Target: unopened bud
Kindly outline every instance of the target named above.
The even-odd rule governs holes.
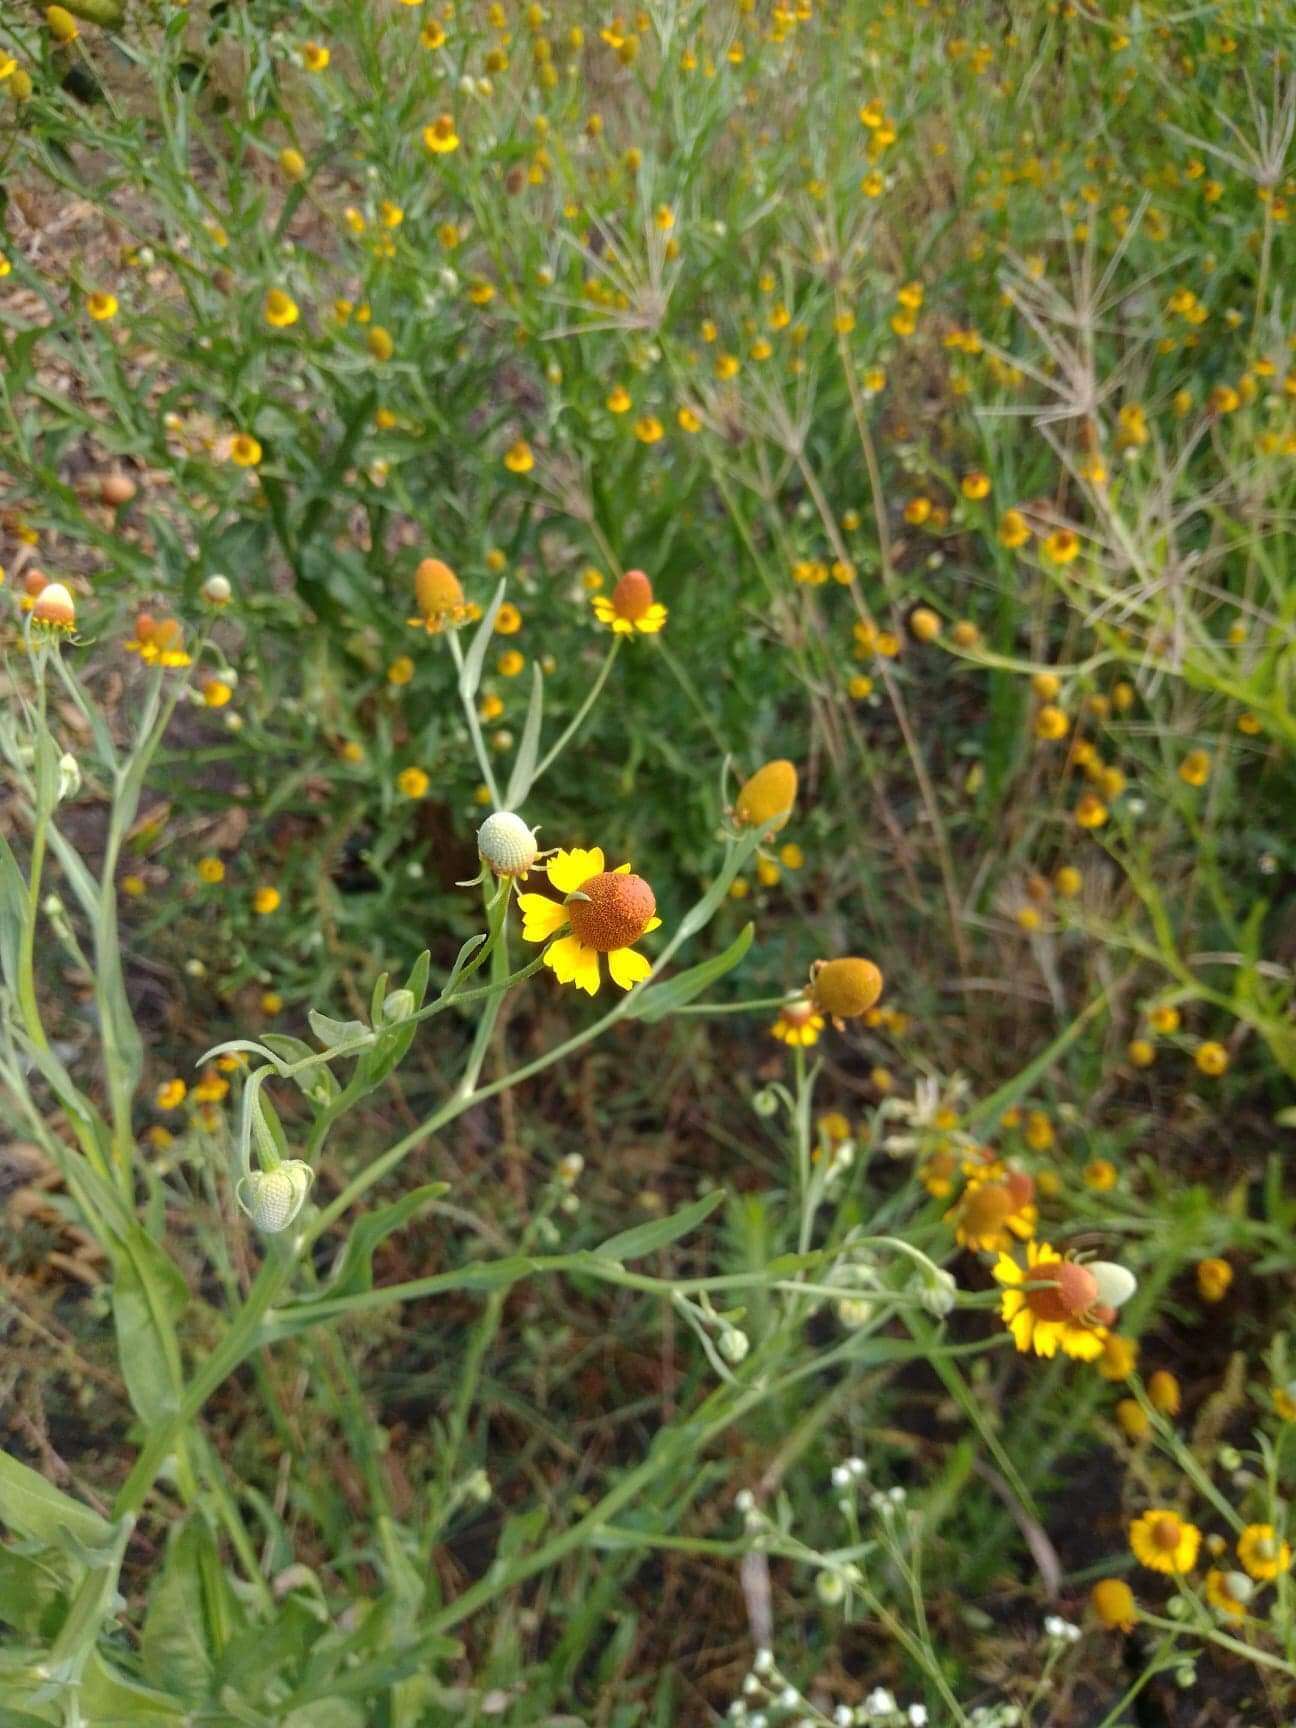
[[[61,757],[58,764],[57,801],[61,802],[67,798],[77,796],[82,785],[82,777],[78,762],[72,754],[65,752]]]
[[[291,1225],[302,1209],[314,1178],[314,1171],[303,1160],[286,1160],[271,1171],[255,1171],[242,1178],[236,1190],[238,1202],[257,1228],[268,1234],[277,1234]]]
[[[407,1019],[416,1011],[417,1004],[414,992],[407,988],[400,988],[389,993],[382,1004],[381,1015],[382,1021],[389,1024]]]

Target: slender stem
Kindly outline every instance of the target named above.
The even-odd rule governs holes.
[[[613,636],[608,653],[593,684],[575,715],[554,744],[537,765],[531,777],[532,789],[580,730],[602,691],[619,652],[622,640],[621,636]]]
[[[464,666],[463,652],[457,634],[451,630],[448,634],[451,651],[460,680],[460,695],[475,755],[494,808],[499,810],[501,801],[492,765],[487,751],[473,697],[463,692],[462,677]]]

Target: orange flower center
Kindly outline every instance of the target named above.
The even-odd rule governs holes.
[[[649,885],[642,877],[627,873],[603,872],[582,883],[578,892],[585,898],[569,898],[566,903],[572,931],[582,945],[604,954],[629,946],[638,939],[655,913],[655,898]]]
[[[420,611],[425,618],[436,618],[457,610],[464,602],[463,588],[453,570],[441,560],[434,558],[424,558],[415,571],[415,592]]]
[[[1026,1303],[1037,1318],[1047,1322],[1062,1323],[1078,1318],[1091,1308],[1098,1295],[1097,1282],[1087,1268],[1069,1260],[1030,1269],[1028,1276],[1030,1281],[1048,1281],[1047,1286],[1029,1292]]]
[[[990,1233],[998,1230],[1015,1209],[1014,1198],[1005,1184],[986,1183],[969,1191],[961,1205],[962,1223],[965,1230],[974,1235]]]
[[[611,601],[616,614],[625,621],[633,623],[642,619],[653,605],[654,597],[651,582],[647,575],[639,570],[630,570],[623,575],[612,592]]]
[[[1172,1515],[1164,1515],[1154,1520],[1151,1529],[1151,1539],[1154,1546],[1168,1553],[1172,1551],[1178,1546],[1182,1532],[1180,1521]]]

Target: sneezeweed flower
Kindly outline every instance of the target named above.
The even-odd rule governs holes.
[[[1174,1416],[1179,1413],[1182,1400],[1181,1389],[1176,1377],[1167,1370],[1157,1370],[1149,1378],[1146,1388],[1149,1402],[1160,1415]]]
[[[455,128],[453,116],[448,113],[443,113],[432,123],[424,128],[422,136],[425,148],[432,154],[443,155],[455,152],[459,148],[460,140]]]
[[[1134,1596],[1128,1584],[1118,1579],[1104,1579],[1095,1584],[1091,1593],[1091,1604],[1098,1619],[1105,1628],[1126,1632],[1132,1631],[1137,1620],[1138,1612]]]
[[[1031,536],[1031,529],[1025,516],[1017,509],[1007,509],[999,520],[997,531],[998,542],[1007,549],[1014,550],[1020,548],[1028,542]]]
[[[1117,1333],[1109,1333],[1103,1342],[1103,1352],[1097,1363],[1098,1372],[1102,1378],[1111,1381],[1127,1380],[1137,1364],[1139,1348],[1137,1341]]]
[[[1178,770],[1178,777],[1190,787],[1199,788],[1207,783],[1211,767],[1211,757],[1206,751],[1198,749],[1188,753],[1180,764]]]
[[[1065,1355],[1093,1362],[1102,1355],[1107,1323],[1114,1317],[1112,1306],[1102,1302],[1098,1277],[1090,1267],[1062,1257],[1050,1244],[1031,1242],[1027,1245],[1027,1265],[1025,1269],[1007,1253],[1001,1253],[992,1273],[996,1281],[1005,1287],[1000,1311],[1019,1351],[1052,1358],[1060,1347]]]
[[[1237,1543],[1238,1557],[1244,1569],[1252,1578],[1262,1581],[1271,1581],[1290,1568],[1292,1561],[1292,1550],[1289,1542],[1280,1539],[1273,1524],[1251,1524],[1244,1529]]]
[[[989,477],[980,471],[971,471],[963,477],[960,488],[964,497],[972,502],[982,500],[990,494],[991,484]]]
[[[108,321],[115,317],[119,309],[119,303],[115,295],[106,291],[94,291],[86,296],[86,310],[92,319],[99,322]]]
[[[297,304],[285,291],[276,288],[268,291],[263,302],[263,315],[265,322],[274,328],[287,328],[297,323],[300,313]]]
[[[396,777],[396,786],[402,795],[412,800],[417,800],[426,796],[430,786],[430,779],[427,773],[417,766],[411,766],[401,771]]]
[[[1109,818],[1108,808],[1095,793],[1087,791],[1078,798],[1073,814],[1077,825],[1083,829],[1094,830],[1105,825]]]
[[[1209,1604],[1227,1618],[1240,1619],[1245,1617],[1250,1602],[1255,1592],[1255,1584],[1244,1572],[1226,1571],[1212,1567],[1206,1574],[1204,1585],[1206,1598]]]
[[[630,635],[635,633],[654,634],[662,630],[668,618],[668,608],[655,600],[651,580],[642,570],[628,570],[620,579],[609,596],[598,594],[592,595],[591,604],[597,621],[619,635]]]
[[[477,832],[478,855],[498,877],[526,879],[528,872],[540,856],[535,833],[519,815],[509,811],[497,811],[487,818]]]
[[[1114,1412],[1117,1422],[1125,1436],[1132,1443],[1137,1444],[1146,1438],[1151,1431],[1151,1422],[1142,1405],[1135,1398],[1125,1398],[1118,1401]]]
[[[262,885],[255,890],[252,901],[253,911],[260,916],[268,916],[274,913],[282,903],[281,891],[273,885]]]
[[[157,1108],[169,1111],[177,1109],[184,1102],[188,1089],[184,1080],[177,1077],[161,1084],[156,1091],[154,1101]]]
[[[1182,1575],[1192,1571],[1196,1563],[1201,1541],[1201,1530],[1170,1509],[1156,1508],[1144,1513],[1131,1524],[1129,1532],[1129,1545],[1136,1559],[1147,1568],[1171,1576]]]
[[[306,70],[316,74],[328,68],[331,58],[331,53],[327,46],[308,40],[302,47],[302,62]]]
[[[839,1024],[845,1020],[862,1016],[872,1009],[882,993],[884,982],[881,972],[871,960],[853,956],[815,962],[811,969],[810,995],[815,1006]]]
[[[1041,554],[1047,562],[1060,566],[1069,565],[1079,555],[1080,543],[1078,536],[1071,530],[1058,528],[1048,535],[1040,543]]]
[[[44,581],[35,595],[31,610],[33,622],[51,631],[72,632],[76,625],[75,603],[68,588],[62,583]]]
[[[1296,1378],[1283,1385],[1275,1385],[1271,1387],[1271,1398],[1274,1412],[1283,1422],[1296,1422]]]
[[[957,1242],[962,1246],[984,1252],[1006,1251],[1014,1237],[1025,1240],[1033,1236],[1038,1216],[1034,1201],[1035,1183],[1025,1172],[1011,1172],[1001,1180],[990,1179],[972,1180],[957,1204],[945,1214],[945,1221],[953,1225]]]
[[[191,664],[191,658],[184,649],[182,627],[176,619],[167,617],[157,618],[147,612],[137,614],[134,637],[124,644],[125,651],[137,654],[144,663],[171,669],[181,669]]]
[[[67,44],[75,40],[79,33],[76,20],[68,10],[60,5],[49,5],[45,11],[45,19],[51,34],[58,43]]]
[[[1227,1261],[1219,1258],[1207,1258],[1196,1264],[1195,1273],[1198,1290],[1203,1300],[1212,1303],[1218,1303],[1223,1299],[1233,1280],[1234,1274],[1233,1269]]]
[[[739,790],[733,809],[733,818],[738,826],[764,829],[768,828],[771,834],[781,830],[791,817],[797,794],[798,777],[796,767],[787,759],[776,759],[767,763],[748,779]]]
[[[534,468],[534,455],[528,443],[524,440],[519,439],[505,452],[504,464],[509,471],[516,474],[526,474]]]
[[[455,628],[473,618],[476,609],[465,600],[464,591],[454,571],[440,559],[428,557],[419,562],[414,574],[415,593],[419,616],[407,620],[410,627],[423,629],[429,634],[436,634],[447,628]]]
[[[606,870],[603,850],[599,847],[558,851],[547,863],[549,882],[566,898],[560,903],[538,894],[520,894],[517,902],[523,914],[523,940],[547,944],[543,959],[560,983],[571,983],[593,997],[601,983],[599,955],[606,955],[612,982],[627,990],[649,976],[652,964],[633,947],[642,936],[659,927],[653,890],[643,878],[631,873],[628,863],[613,871]],[[565,928],[570,932],[552,943],[549,939]]]
[[[223,882],[227,870],[222,860],[218,857],[209,855],[199,859],[195,867],[200,880],[206,885],[217,885]]]
[[[232,437],[229,444],[229,457],[238,466],[248,468],[257,466],[261,462],[263,453],[261,444],[252,434],[241,432]]]
[[[1223,1045],[1215,1041],[1203,1041],[1194,1052],[1194,1062],[1198,1070],[1207,1077],[1220,1077],[1228,1070],[1230,1060],[1228,1052]]]
[[[518,633],[522,626],[522,615],[519,609],[514,603],[505,601],[497,609],[493,627],[496,634],[511,635]]]
[[[917,641],[927,643],[935,640],[940,634],[942,622],[938,614],[928,608],[919,607],[909,618],[909,630]]]
[[[808,1048],[817,1043],[825,1025],[824,1016],[816,1011],[813,1003],[804,995],[785,1003],[769,1030],[771,1036],[790,1047]]]

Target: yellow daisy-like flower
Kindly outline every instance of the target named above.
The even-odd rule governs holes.
[[[272,289],[267,292],[263,304],[263,315],[266,322],[274,328],[287,328],[296,323],[300,315],[298,306],[287,293],[279,289]]]
[[[560,983],[575,985],[593,997],[602,982],[598,956],[606,954],[611,980],[626,991],[649,976],[652,964],[632,946],[644,935],[660,926],[653,891],[644,879],[631,873],[628,863],[608,872],[602,848],[560,850],[547,863],[550,884],[566,897],[561,903],[539,894],[520,894],[517,901],[523,916],[523,940],[548,944],[543,959]],[[549,939],[565,928],[570,932],[552,943]]]
[[[1271,1395],[1274,1412],[1283,1421],[1296,1421],[1296,1379],[1285,1384],[1272,1386]]]
[[[1205,1594],[1208,1602],[1218,1611],[1229,1618],[1240,1619],[1245,1617],[1249,1600],[1254,1587],[1246,1575],[1213,1568],[1207,1571],[1205,1579]]]
[[[655,601],[651,581],[642,570],[630,570],[623,575],[609,596],[594,595],[591,602],[596,618],[616,634],[629,635],[634,633],[655,634],[662,630],[669,614],[665,606]]]
[[[115,317],[119,309],[119,304],[116,296],[108,291],[95,291],[86,296],[86,308],[89,315],[93,320],[100,322],[108,321]]]
[[[1274,1579],[1290,1568],[1292,1560],[1292,1548],[1286,1540],[1280,1540],[1272,1524],[1252,1524],[1245,1528],[1237,1544],[1238,1557],[1246,1572],[1253,1578],[1266,1581]]]
[[[1169,1575],[1181,1575],[1190,1572],[1196,1563],[1201,1540],[1201,1531],[1169,1509],[1155,1508],[1143,1514],[1130,1525],[1129,1544],[1136,1559],[1147,1568]]]
[[[534,467],[534,456],[526,440],[517,440],[504,455],[504,464],[509,471],[518,474],[525,474]]]
[[[808,1048],[817,1043],[826,1024],[824,1015],[819,1012],[808,997],[803,997],[786,1004],[782,1007],[776,1020],[769,1028],[771,1036],[792,1048]]]
[[[1050,1244],[1031,1241],[1027,1246],[1027,1265],[1024,1270],[1009,1254],[1001,1253],[992,1273],[996,1281],[1005,1287],[1000,1312],[1019,1350],[1051,1359],[1060,1347],[1067,1356],[1091,1362],[1101,1357],[1107,1328],[1092,1317],[1098,1298],[1098,1284],[1091,1271],[1076,1262],[1065,1260]],[[1029,1290],[1022,1288],[1026,1283],[1040,1286]]]
[[[453,116],[444,112],[437,120],[424,128],[422,136],[425,147],[432,154],[447,154],[455,152],[459,148],[460,140],[455,128]]]
[[[953,1225],[959,1245],[983,1252],[1006,1251],[1015,1237],[1026,1241],[1034,1235],[1038,1214],[1034,1199],[1034,1182],[1025,1172],[1013,1171],[1001,1180],[973,1179],[956,1205],[945,1214],[945,1221]]]

